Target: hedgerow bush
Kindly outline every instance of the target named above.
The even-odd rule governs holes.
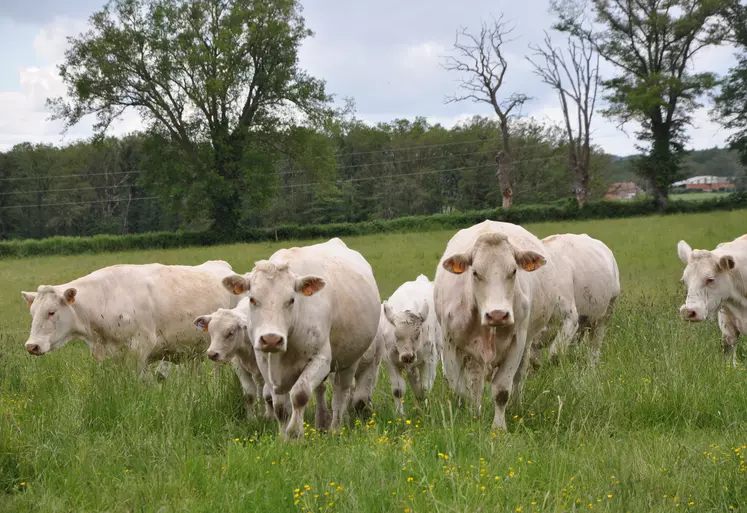
[[[520,206],[507,210],[500,208],[468,212],[405,217],[387,220],[319,225],[287,225],[270,228],[247,228],[228,235],[211,230],[196,232],[183,231],[169,232],[157,232],[122,235],[98,235],[90,237],[53,237],[39,240],[35,239],[6,241],[0,242],[0,258],[18,258],[41,255],[65,255],[86,253],[111,252],[142,249],[165,249],[195,246],[207,246],[227,243],[319,239],[390,232],[420,232],[441,229],[460,229],[488,219],[520,224],[553,221],[601,219],[631,217],[659,214],[653,202],[649,200],[590,202],[580,209],[572,198],[566,201],[543,205]],[[747,192],[738,192],[722,198],[709,199],[702,201],[669,201],[663,214],[692,213],[747,208]]]

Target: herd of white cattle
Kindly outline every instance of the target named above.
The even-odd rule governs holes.
[[[505,409],[511,395],[521,393],[529,365],[539,365],[543,347],[549,346],[551,358],[559,358],[570,342],[588,335],[592,365],[597,363],[605,330],[620,292],[619,272],[615,257],[605,244],[584,234],[558,234],[541,240],[525,229],[510,223],[486,221],[457,232],[450,240],[436,270],[433,283],[424,275],[403,284],[382,304],[370,263],[338,238],[310,246],[280,249],[243,276],[235,273],[227,262],[215,259],[196,266],[150,264],[109,266],[62,285],[40,285],[36,292],[21,292],[32,315],[31,333],[24,347],[31,355],[43,355],[75,339],[84,339],[97,361],[123,348],[136,352],[144,376],[150,362],[162,361],[180,349],[195,349],[215,362],[231,362],[243,389],[247,415],[251,417],[260,392],[265,403],[265,417],[278,419],[281,434],[293,439],[304,435],[304,412],[313,391],[316,404],[316,428],[339,431],[349,408],[370,409],[381,363],[385,359],[396,409],[401,413],[407,384],[418,401],[425,400],[433,386],[439,361],[449,387],[480,412],[485,381],[490,381],[495,412],[492,426],[506,430]],[[734,363],[738,335],[747,331],[747,234],[712,251],[693,250],[682,240],[677,251],[686,267],[682,278],[689,292],[680,312],[685,320],[700,321],[718,315],[725,351]],[[331,414],[326,399],[327,381],[333,383]]]

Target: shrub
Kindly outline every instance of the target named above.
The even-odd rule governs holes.
[[[157,232],[123,235],[98,235],[90,237],[54,237],[40,240],[34,239],[6,241],[0,242],[0,258],[18,258],[41,255],[65,255],[147,249],[167,249],[194,246],[208,246],[227,243],[320,239],[390,232],[419,232],[440,229],[459,229],[467,227],[487,219],[522,224],[539,222],[617,218],[653,215],[658,213],[652,200],[614,201],[590,202],[580,209],[573,199],[542,205],[520,206],[507,210],[500,208],[486,210],[419,216],[402,217],[387,221],[370,221],[359,223],[341,223],[321,225],[285,225],[272,228],[243,228],[231,237],[223,236],[213,231],[189,232],[184,231],[168,232]],[[747,207],[747,192],[737,192],[728,196],[700,201],[686,201],[670,200],[664,214],[696,213],[720,210],[729,210]]]

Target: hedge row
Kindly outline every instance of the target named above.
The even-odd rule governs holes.
[[[100,235],[89,237],[55,237],[38,240],[0,241],[0,258],[15,258],[42,255],[64,255],[149,249],[164,249],[194,246],[207,246],[227,243],[319,239],[390,232],[413,232],[443,229],[459,229],[490,219],[522,224],[538,222],[619,218],[659,214],[652,200],[624,201],[606,201],[592,202],[581,208],[571,199],[567,201],[540,206],[520,206],[507,210],[501,208],[461,213],[405,217],[387,221],[317,225],[290,225],[273,228],[245,229],[231,235],[220,234],[214,231],[192,232],[159,232],[125,235]],[[747,193],[741,192],[720,198],[697,201],[684,201],[670,200],[664,214],[707,212],[747,208]]]

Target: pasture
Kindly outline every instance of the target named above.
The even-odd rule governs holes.
[[[407,417],[397,417],[383,365],[374,399],[375,416],[353,419],[339,437],[317,433],[309,426],[305,440],[290,444],[277,439],[276,422],[245,421],[240,388],[230,366],[218,367],[207,359],[184,366],[162,383],[147,386],[139,381],[134,366],[111,360],[97,365],[80,341],[40,358],[30,357],[23,349],[31,320],[20,292],[43,284],[59,284],[112,263],[196,263],[215,258],[228,260],[237,272],[246,272],[255,260],[267,257],[282,244],[237,245],[179,250],[36,258],[0,262],[0,481],[0,511],[38,512],[75,511],[359,512],[566,511],[741,511],[747,509],[747,374],[740,346],[738,369],[731,369],[722,359],[720,336],[715,320],[695,326],[679,321],[678,310],[686,294],[679,281],[683,265],[676,256],[676,242],[684,237],[694,248],[709,248],[747,232],[747,211],[526,226],[540,238],[553,233],[584,232],[605,242],[614,251],[621,271],[622,293],[606,337],[599,367],[588,366],[585,347],[573,348],[557,367],[548,364],[530,373],[522,403],[512,400],[508,409],[508,434],[491,432],[492,410],[487,387],[482,419],[458,408],[440,373],[427,405],[414,406],[409,390],[405,402]],[[392,234],[343,239],[371,262],[383,298],[422,271],[432,279],[436,264],[454,230],[415,234]],[[313,408],[309,408],[306,421],[313,427]]]

